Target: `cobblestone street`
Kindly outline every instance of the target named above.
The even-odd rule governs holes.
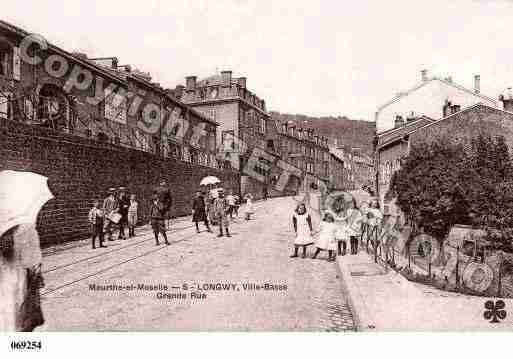
[[[238,219],[231,226],[232,237],[216,238],[215,234],[204,232],[197,234],[189,218],[175,222],[168,236],[172,244],[157,247],[148,228],[138,229],[139,236],[125,241],[107,242],[108,249],[92,250],[88,241],[74,243],[67,248],[47,250],[43,265],[46,286],[41,290],[46,323],[40,331],[97,330],[235,330],[240,331],[273,330],[332,331],[353,330],[353,322],[335,263],[326,262],[324,253],[317,259],[289,258],[292,248],[293,232],[290,220],[293,204],[291,198],[278,198],[255,204],[256,212],[255,218],[248,222]],[[92,285],[167,285],[169,290],[90,290]],[[286,286],[286,290],[248,290],[243,287],[247,284],[265,285]],[[187,298],[158,299],[156,293],[181,294]],[[218,283],[222,285],[235,284],[227,290],[212,290],[208,285]],[[189,288],[183,291],[183,285]]]

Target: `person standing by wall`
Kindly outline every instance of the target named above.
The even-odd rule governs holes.
[[[138,203],[136,199],[136,195],[135,194],[131,194],[130,199],[130,204],[128,210],[128,219],[129,233],[129,237],[134,237],[135,235],[135,228],[137,224],[138,218]]]
[[[208,232],[212,233],[208,220],[206,212],[206,205],[204,197],[201,191],[196,191],[195,197],[192,203],[192,220],[195,224],[197,233],[200,233],[198,222],[204,222]]]
[[[120,219],[115,215],[119,215],[118,212],[119,208],[117,199],[115,197],[116,188],[110,188],[108,192],[109,192],[103,203],[103,211],[105,218],[105,230],[106,236],[108,241],[112,241],[112,230],[116,223],[116,218],[119,222]]]
[[[103,215],[103,211],[99,207],[99,201],[95,200],[91,209],[88,215],[88,220],[90,224],[91,229],[92,243],[92,249],[96,249],[96,238],[100,239],[99,240],[99,247],[101,248],[105,247],[103,244],[104,237],[103,232],[104,220]]]
[[[118,239],[126,240],[125,232],[125,228],[128,224],[128,210],[130,206],[130,201],[128,197],[126,187],[119,187],[119,197],[118,201],[119,205],[119,213],[121,216],[119,223],[119,234]]]

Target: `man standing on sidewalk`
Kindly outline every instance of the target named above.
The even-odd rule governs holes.
[[[206,206],[205,201],[203,195],[200,191],[196,191],[195,197],[192,203],[192,220],[195,224],[197,233],[200,233],[198,222],[204,222],[208,232],[212,233],[212,230],[210,228],[206,212]]]
[[[121,216],[119,223],[119,234],[118,239],[126,240],[125,232],[125,228],[128,224],[128,210],[130,205],[130,201],[128,197],[127,192],[125,187],[119,187],[119,213]]]
[[[172,199],[171,192],[169,188],[165,179],[162,179],[159,185],[155,190],[160,202],[163,206],[164,214],[164,218],[168,220],[168,223],[171,217],[171,213],[170,212],[172,204]],[[170,226],[165,226],[166,231],[168,228]]]
[[[167,238],[166,232],[164,226],[165,217],[164,204],[160,200],[157,194],[153,194],[152,201],[150,205],[150,223],[153,230],[157,247],[159,244],[159,234],[163,234],[162,235],[165,241],[166,245],[170,245]]]
[[[229,230],[229,224],[227,214],[228,208],[228,204],[224,195],[224,192],[221,188],[218,192],[218,198],[215,199],[213,206],[213,208],[216,220],[219,221],[219,226],[220,232],[218,237],[223,237],[223,226],[225,229],[227,237],[231,237]]]
[[[233,214],[235,210],[236,203],[236,199],[234,195],[233,196],[233,191],[230,191],[228,196],[226,196],[226,200],[228,205],[228,213],[230,217],[230,219],[233,219]]]
[[[108,241],[112,241],[112,229],[116,223],[114,218],[117,213],[119,209],[118,202],[115,197],[115,193],[116,189],[110,187],[108,197],[104,200],[103,205],[103,211],[105,218],[105,231],[106,235]]]

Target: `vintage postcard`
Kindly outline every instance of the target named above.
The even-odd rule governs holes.
[[[0,22],[0,332],[153,332],[288,331],[292,332],[503,331],[513,330],[513,89],[513,51],[508,41],[513,2],[504,0],[315,2],[291,1],[74,1],[12,1],[2,5]],[[39,341],[12,341],[12,349],[38,349]]]

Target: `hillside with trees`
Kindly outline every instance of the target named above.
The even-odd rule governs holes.
[[[322,136],[328,137],[330,144],[334,143],[336,138],[339,145],[340,144],[351,147],[357,147],[361,149],[364,154],[372,155],[372,143],[375,133],[375,123],[361,120],[352,120],[344,116],[313,117],[299,114],[288,114],[270,111],[272,118],[281,122],[293,122],[298,127],[315,129],[316,133]]]

